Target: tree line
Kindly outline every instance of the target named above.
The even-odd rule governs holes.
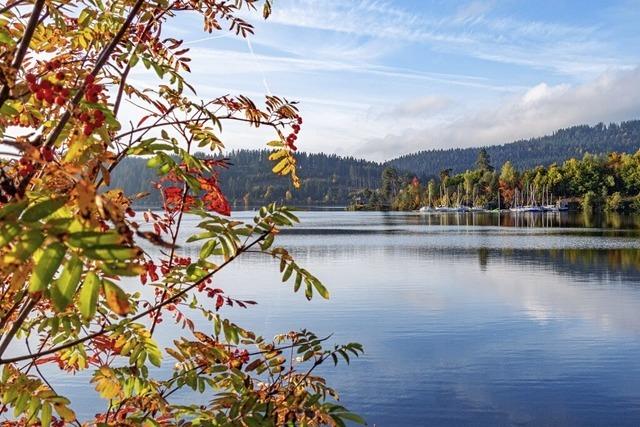
[[[291,182],[269,172],[272,166],[268,150],[233,150],[217,158],[226,158],[234,166],[220,171],[219,185],[233,207],[239,209],[256,206],[273,201],[299,206],[343,206],[362,203],[380,207],[391,208],[390,191],[394,192],[394,173],[399,177],[416,176],[420,182],[427,183],[431,180],[442,181],[444,171],[448,171],[449,181],[458,184],[454,176],[469,170],[478,171],[475,165],[478,148],[425,151],[397,158],[386,163],[380,163],[359,159],[321,153],[297,153],[297,164],[300,177],[300,188],[295,190]],[[495,164],[502,165],[508,162],[514,168],[521,170],[535,169],[539,164],[548,167],[553,164],[560,165],[572,158],[581,159],[588,153],[598,156],[611,152],[623,152],[632,153],[640,149],[640,120],[607,125],[579,126],[559,130],[551,135],[482,149]],[[124,188],[125,193],[131,195],[148,191],[150,195],[137,201],[137,205],[158,206],[162,204],[160,193],[148,184],[157,180],[155,171],[147,167],[147,159],[132,156],[123,160],[111,174],[111,188]],[[483,176],[466,177],[466,186],[478,185],[485,188],[495,188],[497,184],[496,177]],[[491,200],[483,191],[466,189],[480,196],[482,204],[490,204]],[[601,195],[601,188],[592,189],[594,194]],[[374,190],[385,186],[384,195]],[[582,192],[564,193],[582,197]],[[439,190],[435,190],[434,196],[440,196]],[[456,188],[452,193],[461,194]]]
[[[359,188],[374,188],[380,185],[381,173],[384,168],[381,164],[365,160],[326,154],[298,153],[296,157],[300,180],[300,188],[295,189],[289,180],[283,179],[271,173],[273,162],[268,159],[270,151],[265,150],[235,150],[217,158],[226,158],[232,167],[220,170],[219,185],[229,201],[236,209],[255,206],[275,201],[292,205],[324,205],[343,206],[348,203],[350,193]],[[162,204],[160,192],[155,189],[149,190],[149,183],[156,181],[156,172],[146,167],[147,159],[140,157],[129,157],[119,164],[111,178],[111,187],[123,189],[126,194],[133,194],[150,191],[147,197],[142,198],[138,203],[147,206],[158,206]]]
[[[455,207],[459,206],[480,207],[487,209],[508,208],[524,204],[554,204],[562,200],[585,209],[602,209],[610,211],[631,210],[640,211],[640,150],[633,154],[612,152],[605,155],[584,154],[580,159],[572,158],[560,163],[519,170],[511,161],[507,161],[497,170],[491,164],[491,158],[487,149],[481,148],[478,153],[474,168],[455,174],[451,168],[442,169],[437,176],[426,181],[420,179],[414,174],[403,173],[391,166],[384,169],[381,176],[381,186],[374,189],[365,189],[352,193],[352,209],[379,209],[414,210],[424,206],[436,207],[441,206]]]

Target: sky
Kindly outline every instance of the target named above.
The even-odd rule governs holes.
[[[255,35],[246,40],[225,33],[204,34],[200,17],[188,16],[169,22],[168,32],[185,40],[192,53],[190,81],[198,88],[198,95],[204,99],[226,94],[245,94],[257,100],[268,93],[299,101],[304,123],[298,144],[302,151],[335,153],[380,161],[421,150],[492,145],[548,134],[559,128],[582,124],[640,119],[640,0],[602,1],[546,1],[486,0],[460,2],[440,0],[274,0],[274,14],[265,22],[258,13],[244,15],[255,27]],[[232,126],[222,135],[228,148],[264,148],[266,134]]]

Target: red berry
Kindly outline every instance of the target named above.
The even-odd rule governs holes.
[[[85,112],[82,112],[79,116],[79,120],[83,122],[88,122],[90,119],[89,115]]]
[[[35,96],[38,101],[42,101],[44,98],[44,91],[42,90],[38,90],[35,94]]]
[[[36,81],[36,76],[34,74],[30,73],[26,75],[26,81],[30,83],[35,83]]]
[[[100,110],[94,110],[94,111],[93,115],[96,120],[101,121],[105,118],[104,113]]]
[[[85,79],[86,84],[88,85],[92,84],[95,80],[95,76],[94,76],[90,74],[86,76]]]
[[[300,126],[303,122],[303,121],[302,117],[298,117],[297,121],[299,125],[300,123]]]
[[[87,88],[86,92],[89,94],[97,95],[98,94],[103,90],[103,85],[99,84],[90,84],[92,85],[88,85]]]
[[[90,136],[94,129],[93,128],[90,124],[89,124],[85,124],[83,128],[83,134],[86,136]]]
[[[60,96],[56,96],[54,101],[57,105],[62,106],[64,105],[66,101],[64,97]]]
[[[40,87],[43,89],[47,89],[47,90],[52,88],[52,85],[50,81],[46,80],[42,80],[40,84]]]
[[[41,149],[41,153],[43,158],[46,162],[50,162],[53,161],[53,152],[51,148],[47,147],[44,147]]]
[[[55,76],[57,80],[64,80],[65,78],[65,73],[61,71],[58,71]]]

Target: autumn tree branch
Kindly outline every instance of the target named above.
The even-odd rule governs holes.
[[[236,253],[225,261],[218,267],[195,282],[165,300],[134,316],[124,321],[126,322],[132,322],[155,312],[163,307],[176,301],[187,293],[213,276],[239,256],[252,247],[265,239],[271,232],[271,230],[262,234],[247,246],[240,247]],[[102,335],[115,328],[116,326],[104,327],[97,331],[83,337],[37,353],[9,358],[4,359],[0,358],[0,365],[28,360],[55,353],[82,343]],[[13,328],[17,331],[16,325],[20,325],[23,321],[16,321]],[[28,310],[24,310],[28,315],[33,306]],[[7,346],[9,341],[5,339]]]
[[[17,73],[23,61],[37,25],[45,2],[44,0],[36,0],[28,22],[18,48],[11,64],[11,73]],[[10,82],[5,82],[0,90],[0,108],[9,97],[10,87]],[[9,76],[10,80],[13,76]],[[8,4],[6,7],[11,7]]]

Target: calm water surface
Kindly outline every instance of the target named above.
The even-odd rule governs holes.
[[[318,275],[332,291],[331,301],[315,299],[310,303],[280,282],[277,265],[267,257],[249,254],[220,273],[215,284],[236,297],[258,300],[259,305],[249,310],[228,309],[222,314],[267,336],[305,327],[322,335],[334,333],[335,342],[361,341],[367,354],[349,367],[327,368],[323,373],[342,394],[342,402],[376,426],[467,425],[640,425],[640,220],[627,217],[596,219],[568,214],[522,217],[476,214],[426,215],[399,213],[301,212],[302,225],[281,236],[280,243],[290,248],[300,263]],[[75,386],[89,415],[94,398],[79,379],[60,378],[72,395]],[[160,340],[168,344],[175,334],[164,322]],[[192,231],[197,219],[188,218],[184,235]],[[238,213],[239,218],[250,219],[254,213]],[[195,254],[196,247],[185,247],[185,252]]]

